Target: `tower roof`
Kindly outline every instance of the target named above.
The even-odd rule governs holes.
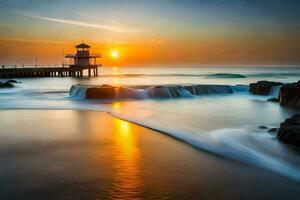
[[[82,43],[80,44],[74,47],[79,48],[90,48],[90,46],[84,43]]]

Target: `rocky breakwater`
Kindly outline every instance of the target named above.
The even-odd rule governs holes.
[[[196,96],[216,94],[230,94],[234,92],[234,88],[239,88],[243,86],[212,85],[169,85],[147,86],[121,86],[101,85],[97,86],[87,85],[73,85],[71,88],[69,93],[71,97],[75,98],[84,99],[144,99],[155,98],[159,99],[178,98],[192,98]]]
[[[259,81],[256,83],[251,83],[249,89],[252,94],[261,95],[269,95],[271,91],[272,87],[277,86],[281,86],[284,84],[280,82],[263,81]]]
[[[108,85],[101,85],[103,86],[95,87],[90,87],[86,89],[85,94],[86,99],[113,99],[115,97],[115,93],[116,87],[115,87]]]
[[[277,138],[281,141],[287,144],[294,145],[292,146],[300,147],[300,115],[294,115],[294,116],[288,119],[287,119],[282,123],[281,124],[279,129],[277,133]]]
[[[116,86],[107,85],[103,84],[105,85],[94,86],[84,85],[73,85],[70,90],[69,93],[73,98],[86,99],[105,99],[103,100],[110,99],[141,99],[146,98],[145,94],[146,95],[144,90],[142,89],[128,87]]]
[[[295,107],[300,108],[300,81],[299,81],[296,83],[286,84],[280,88],[279,99],[281,105],[286,106]]]

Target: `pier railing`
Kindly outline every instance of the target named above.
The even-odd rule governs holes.
[[[51,64],[53,65],[36,65],[38,66],[34,65],[0,65],[0,70],[3,69],[12,69],[27,68],[58,68],[69,67],[69,65],[65,64],[63,65],[59,64],[55,65]]]

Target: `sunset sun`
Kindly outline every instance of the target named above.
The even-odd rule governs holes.
[[[113,50],[112,52],[111,50],[111,57],[115,59],[119,58],[119,52],[117,50]]]

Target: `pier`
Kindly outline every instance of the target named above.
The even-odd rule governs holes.
[[[101,54],[90,54],[90,46],[83,43],[76,46],[77,50],[77,54],[68,54],[64,57],[72,60],[72,64],[64,64],[60,66],[38,66],[30,67],[20,66],[22,67],[14,66],[2,66],[0,69],[0,78],[15,78],[38,77],[84,77],[84,70],[86,70],[88,76],[98,76],[99,74],[98,70],[102,65],[97,63],[97,58],[101,58]]]
[[[88,71],[88,76],[98,76],[98,68],[102,66],[103,65],[91,65],[87,66],[75,66],[71,67],[71,66],[49,67],[42,67],[44,66],[36,67],[27,67],[21,68],[23,67],[11,68],[0,68],[0,78],[16,78],[37,77],[82,77],[83,75],[83,71],[86,70]]]

